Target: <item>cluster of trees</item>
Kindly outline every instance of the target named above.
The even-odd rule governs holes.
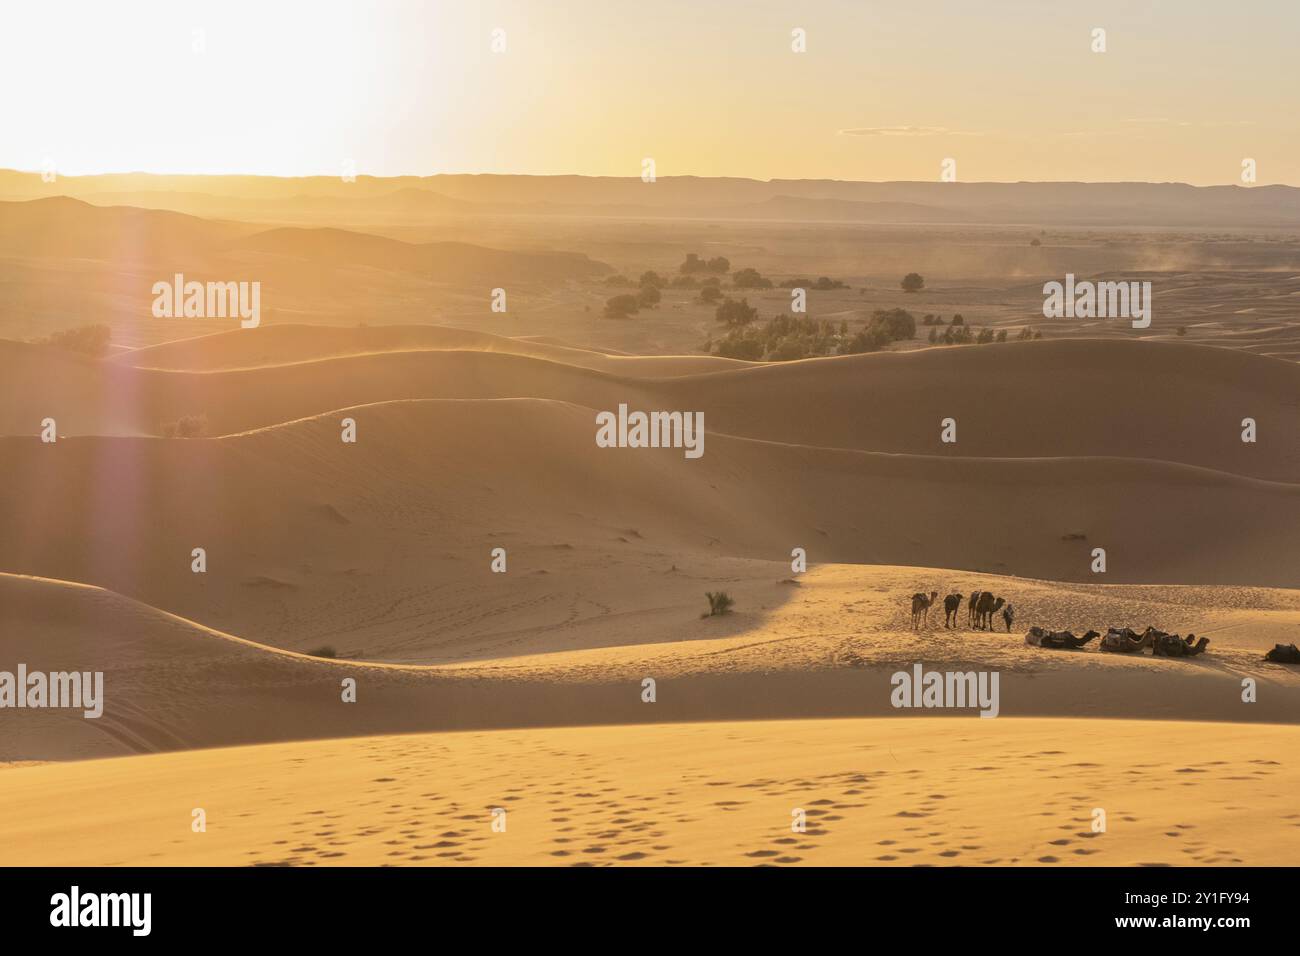
[[[941,326],[945,324],[942,315],[927,314],[923,317],[922,324],[927,326],[936,325]],[[957,312],[952,319],[952,325],[957,326],[965,325],[963,315]]]
[[[639,282],[639,291],[635,294],[621,294],[608,299],[605,305],[604,314],[605,318],[627,318],[644,308],[648,309],[657,307],[662,298],[660,290],[668,284],[668,280],[649,269],[641,275]]]
[[[733,287],[739,289],[764,289],[773,287],[771,280],[764,277],[754,268],[744,268],[733,274],[732,281]]]
[[[825,291],[848,288],[847,284],[839,280],[835,280],[822,276],[814,281],[807,278],[793,278],[779,283],[784,288],[802,288],[810,290]]]
[[[730,273],[731,265],[728,259],[721,256],[706,260],[691,252],[679,267],[679,274],[670,279],[650,270],[643,273],[638,281],[619,273],[604,279],[605,286],[620,288],[637,288],[643,291],[647,288],[701,289],[700,302],[712,305],[721,299],[721,276]],[[776,284],[753,267],[746,267],[731,274],[731,287],[737,289],[771,289]],[[792,278],[780,282],[780,287],[825,291],[849,288],[846,283],[822,275],[815,280],[804,278]],[[626,306],[626,298],[619,295],[620,308]]]
[[[736,327],[748,325],[757,319],[757,309],[748,305],[747,299],[734,300],[725,296],[715,310],[715,321],[731,327]]]
[[[730,261],[721,256],[706,260],[702,259],[698,254],[691,253],[686,255],[685,260],[679,267],[679,272],[683,275],[690,275],[698,273],[726,274],[730,269]]]
[[[940,332],[938,327],[931,328],[928,341],[933,344],[953,345],[958,344],[985,344],[993,342],[1006,342],[1008,338],[1008,330],[1004,329],[996,331],[990,328],[975,329],[955,323]],[[1017,335],[1017,340],[1041,339],[1042,333],[1025,326]]]
[[[36,340],[36,344],[46,345],[97,358],[105,356],[108,352],[111,339],[111,328],[105,324],[93,324],[55,332],[45,338]]]
[[[728,326],[729,331],[720,341],[707,343],[705,349],[719,356],[756,361],[784,361],[837,354],[852,354],[876,351],[894,341],[915,338],[915,318],[903,309],[877,310],[864,328],[851,335],[847,320],[836,325],[830,321],[783,313],[759,324],[756,311],[745,300],[725,299],[716,312],[717,319]]]
[[[731,329],[725,337],[715,343],[710,342],[706,346],[714,355],[753,361],[783,361],[838,353],[842,343],[847,340],[847,323],[843,322],[837,327],[829,321],[782,313],[762,323],[753,322]]]

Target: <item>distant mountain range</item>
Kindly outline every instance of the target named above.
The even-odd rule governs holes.
[[[268,229],[249,223],[210,220],[166,210],[113,206],[103,207],[66,196],[0,203],[0,257],[79,259],[184,269],[226,261],[260,262],[265,269],[282,271],[306,262],[317,268],[369,268],[408,273],[436,281],[462,281],[511,275],[515,279],[552,281],[607,274],[611,268],[580,253],[557,251],[508,251],[457,242],[412,243],[345,229],[285,227]]]
[[[203,217],[288,224],[397,223],[496,216],[543,217],[672,218],[814,222],[1005,224],[1036,226],[1139,226],[1281,228],[1300,226],[1300,188],[1280,185],[1197,187],[1179,183],[1007,183],[873,182],[666,177],[649,184],[637,178],[562,176],[468,175],[378,178],[362,176],[349,183],[339,177],[169,176],[126,174],[61,178],[46,184],[38,174],[0,170],[0,199],[19,200],[65,195],[98,205],[120,205],[164,209]]]

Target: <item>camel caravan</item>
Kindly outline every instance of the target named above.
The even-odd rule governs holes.
[[[1104,636],[1096,630],[1090,630],[1079,636],[1070,631],[1055,631],[1033,625],[1025,635],[1025,645],[1048,650],[1081,650],[1098,638],[1097,648],[1101,653],[1140,654],[1149,648],[1152,656],[1180,658],[1194,657],[1206,652],[1210,638],[1189,633],[1186,638],[1148,626],[1141,634],[1129,628],[1109,628]],[[1016,611],[1009,601],[988,591],[975,591],[968,596],[952,592],[943,598],[944,629],[958,629],[963,605],[967,614],[967,629],[996,631],[995,618],[999,613],[1007,633],[1011,632]],[[929,612],[939,597],[939,591],[913,593],[911,600],[912,628],[918,631],[929,627]],[[1264,656],[1268,662],[1300,664],[1300,650],[1294,645],[1278,645]]]
[[[950,593],[944,598],[945,628],[957,629],[959,625],[959,616],[962,605],[966,604],[968,615],[967,627],[976,630],[994,630],[994,615],[1000,611],[1006,630],[1010,633],[1014,618],[1014,609],[1011,604],[989,592],[975,591],[968,597],[959,593]],[[928,617],[930,609],[939,596],[936,590],[927,594],[919,592],[912,596],[912,628],[918,630],[928,626]]]

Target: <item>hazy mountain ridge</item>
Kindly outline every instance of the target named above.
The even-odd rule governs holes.
[[[98,204],[124,202],[209,216],[256,216],[273,221],[326,220],[331,216],[393,218],[484,215],[669,216],[722,219],[770,217],[795,221],[948,222],[1265,227],[1300,226],[1300,188],[1282,185],[1238,186],[1193,186],[1181,183],[1019,183],[865,182],[830,180],[758,180],[731,178],[663,177],[650,184],[638,178],[443,174],[425,177],[360,177],[350,183],[340,177],[172,176],[125,174],[61,178],[47,184],[35,173],[0,171],[0,199],[26,199],[65,194]]]

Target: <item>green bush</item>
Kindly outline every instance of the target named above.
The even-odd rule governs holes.
[[[604,308],[604,316],[608,318],[626,318],[638,312],[640,307],[638,297],[630,294],[624,294],[609,298]]]
[[[756,308],[748,306],[747,299],[733,300],[728,297],[723,299],[715,311],[715,320],[725,324],[730,327],[744,326],[754,321],[758,317]]]
[[[709,601],[710,609],[707,615],[701,615],[706,617],[711,616],[718,616],[729,613],[734,604],[734,599],[729,596],[726,592],[706,592],[706,597]]]
[[[734,288],[743,289],[763,289],[772,287],[772,282],[768,279],[763,277],[755,268],[745,268],[734,274],[732,280]]]

